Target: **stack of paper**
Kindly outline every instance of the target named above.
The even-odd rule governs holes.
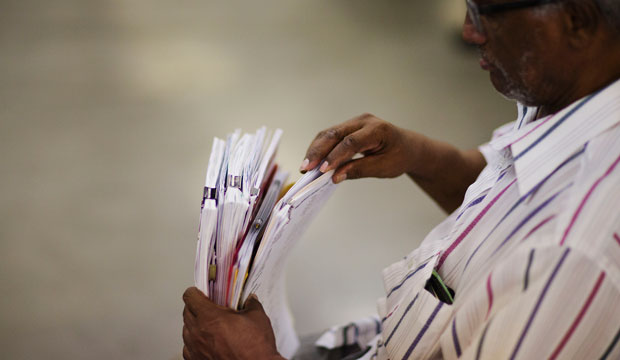
[[[282,134],[280,128],[269,135],[264,127],[252,134],[243,134],[238,130],[228,136],[226,140],[214,139],[208,166],[203,196],[195,266],[195,285],[218,304],[238,310],[250,294],[256,293],[270,319],[275,332],[278,349],[283,356],[291,357],[299,345],[286,300],[283,273],[286,258],[313,218],[331,195],[335,187],[331,179],[332,171],[322,175],[317,168],[307,173],[282,196],[289,173],[277,168],[275,157]]]

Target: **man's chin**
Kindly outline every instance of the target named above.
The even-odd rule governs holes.
[[[518,102],[525,105],[529,105],[532,101],[531,97],[522,89],[499,74],[497,70],[492,70],[490,73],[490,79],[496,91],[506,99],[512,101]]]

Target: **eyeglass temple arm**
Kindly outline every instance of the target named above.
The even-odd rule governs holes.
[[[522,1],[500,4],[478,5],[478,13],[482,15],[501,12],[542,5],[557,2],[561,0],[526,0]]]

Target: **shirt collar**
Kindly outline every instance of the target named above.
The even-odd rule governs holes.
[[[536,108],[519,106],[519,113],[520,117],[515,124],[515,129],[503,145],[510,148],[516,171],[518,187],[521,195],[526,194],[541,182],[565,160],[578,151],[591,139],[620,122],[620,79],[605,88],[587,96],[577,101],[555,114],[534,121],[536,113]]]

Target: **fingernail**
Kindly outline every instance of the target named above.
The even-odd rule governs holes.
[[[343,174],[338,175],[332,179],[335,184],[337,184],[347,179],[347,174],[345,173]]]
[[[307,159],[304,159],[300,167],[300,172],[302,172],[302,173],[307,171],[307,167],[309,164],[309,159],[305,158]]]
[[[319,170],[320,172],[325,173],[327,170],[329,166],[329,164],[326,160],[321,166]]]

